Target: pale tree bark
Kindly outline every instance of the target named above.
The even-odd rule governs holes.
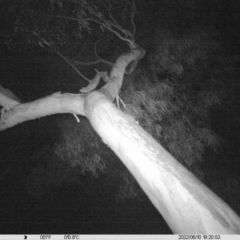
[[[196,178],[174,158],[158,143],[138,125],[136,121],[119,110],[103,95],[97,92],[93,92],[87,97],[86,115],[94,128],[101,137],[104,142],[113,150],[131,172],[151,201],[162,215],[174,233],[203,233],[221,234],[240,233],[240,219],[225,202],[224,202]]]
[[[91,83],[82,91],[85,93],[77,94],[67,94],[55,93],[50,96],[27,103],[12,102],[8,103],[6,94],[0,91],[0,103],[4,108],[2,109],[0,130],[4,130],[22,122],[57,113],[66,113],[79,114],[88,118],[92,126],[102,139],[116,154],[127,167],[151,201],[164,218],[174,233],[210,233],[219,234],[240,233],[240,218],[232,211],[230,207],[198,180],[174,158],[157,142],[139,126],[133,118],[120,111],[112,102],[117,97],[122,84],[123,78],[126,68],[132,61],[136,61],[144,55],[143,49],[132,49],[132,50],[120,56],[115,63],[109,76],[104,79],[107,83],[98,91],[93,91]],[[105,78],[103,73],[96,73],[99,74],[95,79]]]

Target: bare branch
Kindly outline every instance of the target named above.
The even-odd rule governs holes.
[[[106,8],[111,19],[114,23],[118,25],[118,24],[114,17],[112,16],[111,11],[111,6],[112,8],[110,1],[108,0],[107,1],[109,5],[109,7],[108,7],[103,3]]]
[[[89,62],[82,62],[75,60],[71,60],[71,62],[72,62],[76,65],[83,65],[87,66],[94,65],[99,63],[103,63],[108,65],[112,67],[112,66],[115,64],[111,62],[103,59],[97,59],[97,60]]]
[[[38,34],[37,35],[36,31],[34,31],[32,32],[34,36],[38,37],[45,45],[44,46],[41,42],[41,45],[39,41],[39,44],[40,46],[45,49],[58,55],[59,56],[75,70],[82,78],[89,82],[90,82],[90,79],[89,79],[82,74],[71,62],[68,58],[64,57],[61,53],[53,49],[50,43],[45,39]],[[50,48],[46,48],[45,46],[46,45]]]
[[[83,65],[88,66],[95,65],[101,63],[103,63],[112,67],[115,64],[107,60],[100,58],[97,53],[97,43],[102,39],[98,39],[100,40],[96,41],[94,49],[95,56],[97,57],[97,60],[92,61],[88,62],[82,62],[77,60],[73,60],[78,58],[79,57],[75,57],[71,59],[71,62],[75,64],[76,65]]]
[[[85,19],[88,21],[91,21],[97,23],[102,26],[102,27],[107,29],[111,32],[118,36],[121,40],[128,42],[129,47],[132,49],[137,47],[134,41],[129,39],[126,37],[121,36],[121,34],[119,33],[110,26],[111,25],[116,28],[119,29],[116,25],[106,20],[100,19],[105,22],[101,23],[100,21],[90,18]],[[120,31],[124,33],[125,36],[133,35],[128,31],[120,28]]]
[[[56,51],[53,51],[58,55],[66,62],[73,68],[74,68],[75,71],[84,79],[88,82],[92,81],[86,77],[72,64],[70,60],[67,60],[69,59],[63,56],[63,55]]]
[[[117,29],[121,32],[127,37],[132,37],[132,33],[131,32],[127,30],[122,28],[119,24],[115,24],[110,21],[104,19],[104,20],[108,25],[113,27]]]
[[[71,61],[74,59],[76,59],[80,57],[85,47],[86,42],[84,42],[82,48],[81,52],[78,54],[78,56],[72,58]]]
[[[131,20],[133,27],[133,33],[121,27],[114,18],[111,13],[110,8],[109,8],[105,6],[112,21],[110,21],[103,17],[99,14],[93,11],[92,10],[90,14],[95,18],[90,17],[83,20],[87,21],[91,21],[97,23],[104,28],[108,29],[110,31],[116,35],[122,40],[128,42],[130,49],[137,48],[137,46],[134,41],[133,38],[136,30],[135,29],[134,19],[135,11],[135,3],[133,0],[133,5],[131,13]],[[89,11],[90,10],[86,7],[87,10]],[[111,6],[110,2],[109,5]]]
[[[91,81],[87,87],[84,87],[80,89],[80,92],[85,93],[91,92],[92,91],[96,88],[101,78],[105,79],[103,80],[106,81],[107,75],[107,73],[105,72],[98,72],[95,68],[96,73],[97,72],[95,76]]]
[[[118,36],[121,40],[128,42],[128,44],[131,49],[136,48],[137,48],[137,46],[134,40],[134,36],[136,29],[134,22],[135,8],[135,3],[133,0],[133,5],[131,15],[131,22],[133,26],[133,33],[121,27],[114,18],[111,13],[109,8],[107,6],[106,8],[110,17],[112,21],[107,20],[107,19],[102,17],[91,9],[91,13],[89,14],[93,16],[93,17],[84,18],[82,15],[80,18],[61,16],[62,15],[53,15],[52,17],[60,18],[68,20],[73,20],[79,22],[79,20],[84,21],[89,21],[94,22],[98,24],[102,27],[107,29],[111,32]],[[82,6],[85,7],[89,12],[89,10],[87,6]]]
[[[133,38],[135,36],[136,30],[136,26],[134,21],[136,9],[135,0],[132,0],[131,16],[131,21],[133,28]]]

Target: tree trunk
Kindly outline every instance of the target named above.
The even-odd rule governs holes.
[[[129,63],[138,59],[144,55],[144,51],[140,49],[133,49],[118,58],[109,76],[109,80],[100,90],[82,94],[66,94],[56,93],[44,98],[28,103],[22,104],[8,97],[5,93],[0,91],[0,104],[4,107],[1,112],[0,130],[4,130],[22,122],[48,115],[59,113],[65,113],[80,114],[87,117],[96,131],[102,139],[117,155],[131,172],[151,201],[162,215],[174,233],[209,233],[217,234],[230,233],[240,233],[240,218],[217,196],[198,180],[176,160],[158,143],[138,125],[136,121],[116,108],[111,101],[116,97],[121,87],[125,70]]]
[[[93,127],[101,137],[103,141],[113,150],[131,172],[151,201],[162,215],[174,233],[196,233],[221,234],[240,233],[240,219],[225,202],[224,202],[196,178],[176,160],[159,144],[137,124],[135,120],[119,110],[108,100],[104,94],[97,92],[92,92],[87,97],[85,104],[85,112]]]

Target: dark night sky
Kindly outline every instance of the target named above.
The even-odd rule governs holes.
[[[97,233],[102,234],[106,233],[165,234],[171,233],[164,221],[144,195],[141,199],[128,200],[119,202],[113,202],[111,189],[107,192],[103,178],[94,179],[88,176],[79,177],[83,183],[72,183],[66,176],[62,177],[66,181],[60,180],[61,176],[51,177],[52,171],[56,173],[54,164],[48,168],[42,164],[39,173],[33,172],[38,163],[30,161],[38,149],[32,149],[31,144],[40,142],[38,146],[51,145],[58,130],[55,125],[55,121],[62,116],[53,116],[23,124],[20,130],[18,126],[5,132],[0,133],[1,158],[9,160],[0,162],[2,170],[7,165],[10,170],[0,181],[0,195],[1,217],[0,234],[33,233],[37,234],[44,233],[61,234],[66,233]],[[54,56],[40,56],[40,52],[35,50],[28,54],[23,51],[8,51],[3,44],[0,49],[1,54],[0,59],[1,83],[11,89],[24,101],[31,101],[55,92],[62,91],[76,93],[79,88],[75,72]],[[187,19],[187,14],[194,15],[194,24],[202,26],[210,24],[215,26],[220,34],[223,54],[235,58],[235,64],[236,79],[240,78],[239,65],[240,46],[239,41],[240,4],[238,0],[223,1],[215,0],[211,1],[197,1],[199,6],[193,8],[194,12],[190,12],[185,9],[177,9],[172,15]],[[157,28],[171,28],[172,26],[167,17],[171,13],[167,10],[172,8],[169,1],[159,1],[155,0],[143,1],[136,0],[138,11],[136,16],[137,32],[137,37],[147,50],[151,51],[151,41],[144,41],[152,38]],[[240,125],[239,99],[236,95],[236,101],[228,110],[214,112],[212,121],[214,130],[230,142],[226,146],[226,158],[236,159],[229,166],[228,162],[220,162],[232,174],[236,174],[232,171],[240,168],[239,158],[240,154],[239,145],[240,139],[239,135]],[[76,78],[76,82],[71,80],[69,85],[67,80]],[[194,27],[184,25],[179,27],[183,28]],[[239,192],[239,177],[236,183]],[[215,162],[209,169],[217,167]],[[239,81],[235,84],[239,89]],[[5,22],[2,26],[7,27]],[[45,137],[40,134],[44,132]],[[51,83],[50,79],[55,79]],[[165,8],[166,12],[161,11]]]

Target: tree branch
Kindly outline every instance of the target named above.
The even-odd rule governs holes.
[[[140,48],[136,48],[138,49],[133,49],[121,55],[116,61],[111,71],[109,76],[109,80],[99,91],[103,93],[112,101],[116,98],[120,90],[122,85],[123,79],[126,69],[126,68],[131,62],[136,61],[137,61],[142,58],[145,54],[145,50],[144,50]]]
[[[83,65],[87,66],[94,65],[101,63],[107,64],[108,65],[112,67],[114,64],[112,62],[102,59],[97,59],[97,60],[89,62],[83,62],[75,60],[71,60],[71,62],[72,62],[76,65]]]
[[[122,28],[111,15],[112,14],[109,15],[112,20],[112,22],[102,17],[98,14],[96,12],[92,11],[89,14],[95,17],[96,19],[90,17],[86,18],[79,18],[62,16],[58,15],[54,15],[53,17],[55,17],[69,20],[73,20],[79,22],[80,19],[82,22],[87,21],[95,22],[104,28],[108,29],[108,30],[116,35],[122,40],[128,42],[130,48],[132,49],[137,47],[137,46],[134,40],[135,28],[134,20],[135,10],[135,1],[132,8],[133,9],[131,15],[131,19],[133,27],[133,33],[127,30]],[[84,7],[87,8],[85,9],[89,11],[88,7]],[[122,36],[119,32],[120,32],[125,36]],[[117,30],[119,31],[118,33]]]
[[[58,52],[54,52],[58,55],[66,62],[73,68],[74,68],[75,71],[84,79],[88,82],[92,81],[86,77],[79,71],[78,70],[71,62],[72,61],[68,60],[69,59],[63,56],[63,55]]]
[[[121,40],[126,41],[131,49],[136,48],[137,46],[135,42],[135,41],[123,36],[115,30],[109,25],[111,25],[116,28],[120,30],[125,36],[128,36],[130,32],[121,28],[120,29],[120,25],[118,28],[116,24],[112,23],[111,22],[100,18],[103,22],[103,23],[100,21],[90,18],[86,18],[85,20],[90,21],[97,23],[104,28],[108,29],[111,32],[118,36]],[[132,35],[131,33],[130,35]]]
[[[132,0],[131,16],[131,21],[133,28],[133,34],[132,34],[134,38],[136,32],[136,28],[134,20],[135,16],[136,7],[135,2],[135,0]]]
[[[76,65],[84,65],[86,66],[95,65],[99,63],[104,63],[112,67],[114,64],[111,62],[106,60],[99,57],[97,53],[97,43],[102,39],[99,39],[95,44],[94,52],[96,57],[97,57],[97,60],[88,62],[83,62],[75,60],[72,60],[78,58],[76,57],[71,60],[70,61],[74,63]]]
[[[69,113],[81,115],[84,115],[84,94],[71,94],[67,93],[63,94],[59,93],[55,93],[51,95],[40,99],[35,101],[22,104],[15,105],[11,108],[4,112],[1,117],[0,126],[0,131],[4,130],[26,121],[32,120],[46,116],[61,113]]]
[[[95,69],[97,73],[96,73],[95,77],[91,81],[87,87],[84,87],[80,89],[80,92],[85,93],[87,93],[93,91],[97,86],[101,78],[103,78],[106,82],[107,74],[106,72],[99,72]]]
[[[38,44],[40,45],[40,46],[48,51],[52,52],[58,55],[59,56],[68,64],[85,80],[88,82],[90,82],[90,79],[89,79],[82,74],[71,62],[71,61],[68,60],[68,58],[64,57],[61,53],[57,51],[52,48],[50,43],[44,38],[40,36],[40,35],[35,32],[37,31],[32,31],[33,35],[39,38],[42,42]],[[42,43],[43,43],[51,48],[51,49],[46,48]]]

